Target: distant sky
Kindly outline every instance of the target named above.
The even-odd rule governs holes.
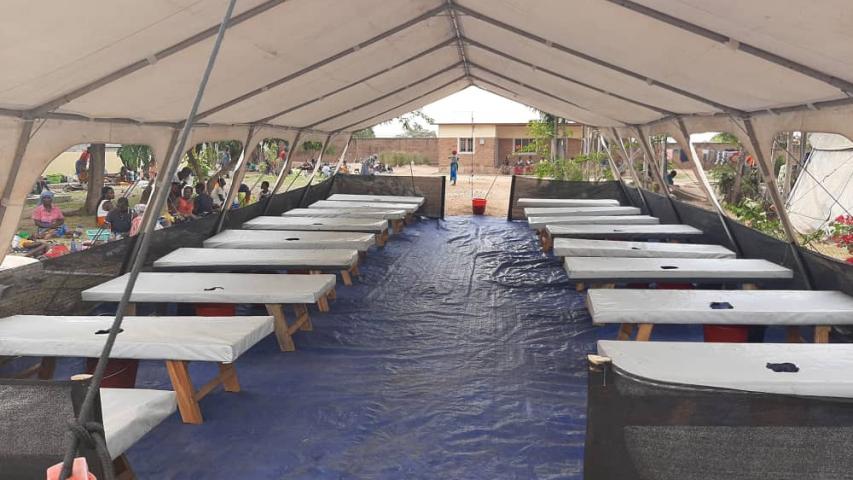
[[[516,122],[523,123],[538,117],[538,113],[534,109],[472,86],[426,106],[422,110],[437,122],[454,123],[466,123],[471,121],[472,111],[475,122],[482,123],[497,122]],[[402,133],[402,128],[397,120],[373,127],[377,137],[394,137]],[[436,126],[426,126],[434,131]]]

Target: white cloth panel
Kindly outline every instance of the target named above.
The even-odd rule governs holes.
[[[707,244],[695,244],[656,242],[639,242],[604,240],[596,240],[565,238],[558,238],[554,240],[553,250],[555,256],[566,257],[627,257],[650,258],[736,258],[736,253],[719,245]]]
[[[348,232],[318,232],[296,231],[266,230],[225,230],[203,241],[204,248],[231,248],[264,249],[354,249],[365,253],[375,242],[375,235],[370,233]]]
[[[221,268],[225,270],[238,267],[245,267],[249,269],[268,270],[278,270],[290,268],[325,269],[349,269],[358,261],[358,250],[326,249],[321,250],[273,249],[242,249],[180,248],[155,261],[153,265],[155,269],[164,270],[186,269],[192,271],[203,269]]]
[[[242,224],[242,229],[259,230],[280,230],[303,231],[345,231],[382,233],[388,230],[388,222],[383,219],[378,219],[351,217],[336,217],[330,218],[310,217],[258,216]]]
[[[597,257],[565,257],[565,268],[571,280],[620,279],[681,279],[685,280],[698,279],[741,280],[776,279],[789,279],[793,277],[793,271],[763,259],[706,259],[684,258],[619,258]]]

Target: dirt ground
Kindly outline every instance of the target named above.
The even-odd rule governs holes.
[[[471,199],[475,197],[487,199],[486,215],[500,217],[505,217],[508,209],[511,180],[512,176],[504,175],[474,175],[473,180],[471,175],[460,174],[456,186],[451,185],[448,180],[446,191],[445,215],[472,215]],[[417,176],[448,176],[448,173],[440,172],[437,166],[414,166],[412,171],[407,167],[396,167],[393,175],[406,176],[413,174]]]

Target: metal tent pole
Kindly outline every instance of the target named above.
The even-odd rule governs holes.
[[[309,175],[308,183],[303,191],[298,204],[298,207],[302,207],[305,200],[307,196],[311,189],[313,180],[321,167],[323,158],[326,150],[333,135],[334,134],[328,134],[325,139],[322,145],[320,153],[317,159],[313,170],[310,176]]]
[[[340,156],[333,172],[333,176],[337,175],[340,168],[345,159],[348,149],[351,143],[353,136],[350,132],[347,141]]]
[[[653,151],[649,142],[648,136],[644,134],[639,126],[635,126],[634,128],[639,137],[638,140],[643,148],[651,166],[656,180],[661,188],[671,207],[678,223],[683,223],[682,219],[676,207],[675,203],[668,186],[664,180],[661,172],[654,157]]]
[[[106,371],[107,361],[120,329],[132,292],[141,269],[144,263],[158,215],[145,216],[140,237],[140,246],[133,264],[112,325],[95,369],[94,374],[81,407],[75,424],[81,428],[90,421],[95,400],[99,392],[100,385]],[[237,0],[230,0],[228,4],[191,108],[182,128],[178,143],[167,163],[166,167],[160,174],[158,181],[162,187],[172,178],[176,171],[206,88]],[[78,447],[79,440],[76,434],[70,429],[67,434],[69,443],[63,459],[63,467],[59,477],[63,480],[67,479],[71,472],[72,463]],[[161,211],[165,203],[168,189],[161,187],[154,198],[153,212]],[[109,480],[114,477],[113,472],[109,468],[106,475]]]
[[[254,140],[255,127],[250,125],[242,150],[241,155],[234,170],[234,173],[229,191],[218,215],[216,226],[213,233],[215,234],[221,232],[232,204],[238,193],[241,184],[245,176],[246,170],[251,156],[257,148],[257,146],[251,146]]]
[[[635,183],[636,189],[646,211],[646,213],[651,214],[651,210],[646,199],[643,191],[642,184],[636,171],[633,164],[633,159],[626,149],[622,140],[614,127],[610,129],[615,141],[619,146],[623,154],[623,157],[628,166],[628,168]]]
[[[630,200],[630,196],[628,195],[628,191],[620,172],[614,160],[607,144],[602,136],[599,136],[599,144],[606,152],[609,164],[613,174],[618,182],[621,190],[626,199],[626,200]]]
[[[281,187],[287,175],[294,151],[297,149],[302,134],[302,130],[298,130],[296,135],[292,143],[288,147],[287,155],[279,173],[273,188],[265,203],[262,213],[262,215],[266,215],[269,211],[273,198]]]

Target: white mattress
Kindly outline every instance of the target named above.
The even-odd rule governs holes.
[[[310,275],[227,273],[144,272],[139,275],[131,296],[131,302],[221,303],[254,303],[261,304],[314,303],[335,286],[336,275],[324,274]],[[118,302],[122,296],[129,274],[119,277],[86,290],[82,292],[82,300],[89,301]]]
[[[619,258],[597,257],[565,257],[565,268],[571,280],[651,280],[655,279],[668,280],[673,279],[697,281],[706,279],[713,280],[743,280],[791,279],[794,273],[789,269],[762,259],[703,259],[681,258]]]
[[[616,367],[633,375],[661,382],[731,389],[744,391],[790,395],[853,398],[853,344],[751,344],[683,342],[633,342],[600,340],[598,344],[598,354],[611,358]],[[765,367],[767,363],[780,363],[792,362],[801,369],[796,373],[777,373]]]
[[[541,217],[528,217],[529,226],[533,229],[539,230],[544,229],[546,225],[583,224],[598,224],[611,225],[615,224],[626,225],[649,224],[659,224],[659,218],[645,215],[598,216],[596,215],[587,215],[585,216]]]
[[[338,209],[381,209],[404,210],[408,213],[413,213],[420,207],[416,204],[408,203],[363,202],[340,201],[322,200],[309,205],[309,208]]]
[[[263,230],[321,231],[346,231],[380,233],[387,231],[389,223],[383,219],[348,217],[295,217],[273,216],[259,216],[242,224],[242,229]]]
[[[531,198],[519,198],[516,204],[520,207],[572,207],[595,206],[619,206],[620,204],[617,200],[613,199],[553,199]]]
[[[411,203],[420,206],[425,202],[424,197],[414,196],[371,195],[355,194],[332,194],[327,200],[331,201],[368,202],[395,203]]]
[[[589,289],[587,303],[594,323],[710,324],[759,325],[853,325],[853,298],[839,291],[767,290],[675,290]],[[732,308],[711,308],[715,304],[729,304]]]
[[[267,316],[205,317],[182,316],[178,317],[125,317],[110,358],[121,358],[145,360],[175,360],[231,363],[250,348],[273,331],[273,319]],[[19,315],[0,319],[0,355],[13,356],[99,357],[107,336],[94,332],[110,329],[113,320],[113,316],[64,316]]]
[[[524,208],[525,217],[538,216],[575,216],[598,215],[639,215],[642,213],[640,208],[624,206],[600,206],[596,207],[542,207]]]
[[[641,242],[563,238],[556,238],[553,245],[554,255],[566,257],[625,257],[650,258],[736,258],[736,253],[719,245],[707,244],[695,244],[652,242]]]
[[[205,240],[203,244],[205,248],[275,249],[353,249],[364,252],[375,244],[375,234],[355,232],[319,232],[268,230],[226,230]]]
[[[355,217],[392,220],[400,220],[406,218],[406,211],[401,209],[396,210],[362,209],[330,208],[329,209],[321,208],[297,208],[282,213],[282,216],[289,217],[312,217],[327,218],[350,217]]]
[[[293,249],[240,249],[180,248],[155,261],[153,267],[158,270],[173,270],[196,271],[246,270],[255,271],[271,270],[276,271],[289,268],[306,269],[350,269],[358,260],[358,250],[330,249],[307,250]]]
[[[100,393],[106,442],[110,455],[114,459],[121,455],[146,434],[175,412],[177,408],[175,392],[166,390],[136,389],[101,388]]]
[[[657,225],[549,225],[545,228],[552,237],[608,238],[620,238],[629,237],[655,239],[660,238],[667,238],[688,237],[701,235],[702,231],[688,225],[676,224],[662,224]]]

